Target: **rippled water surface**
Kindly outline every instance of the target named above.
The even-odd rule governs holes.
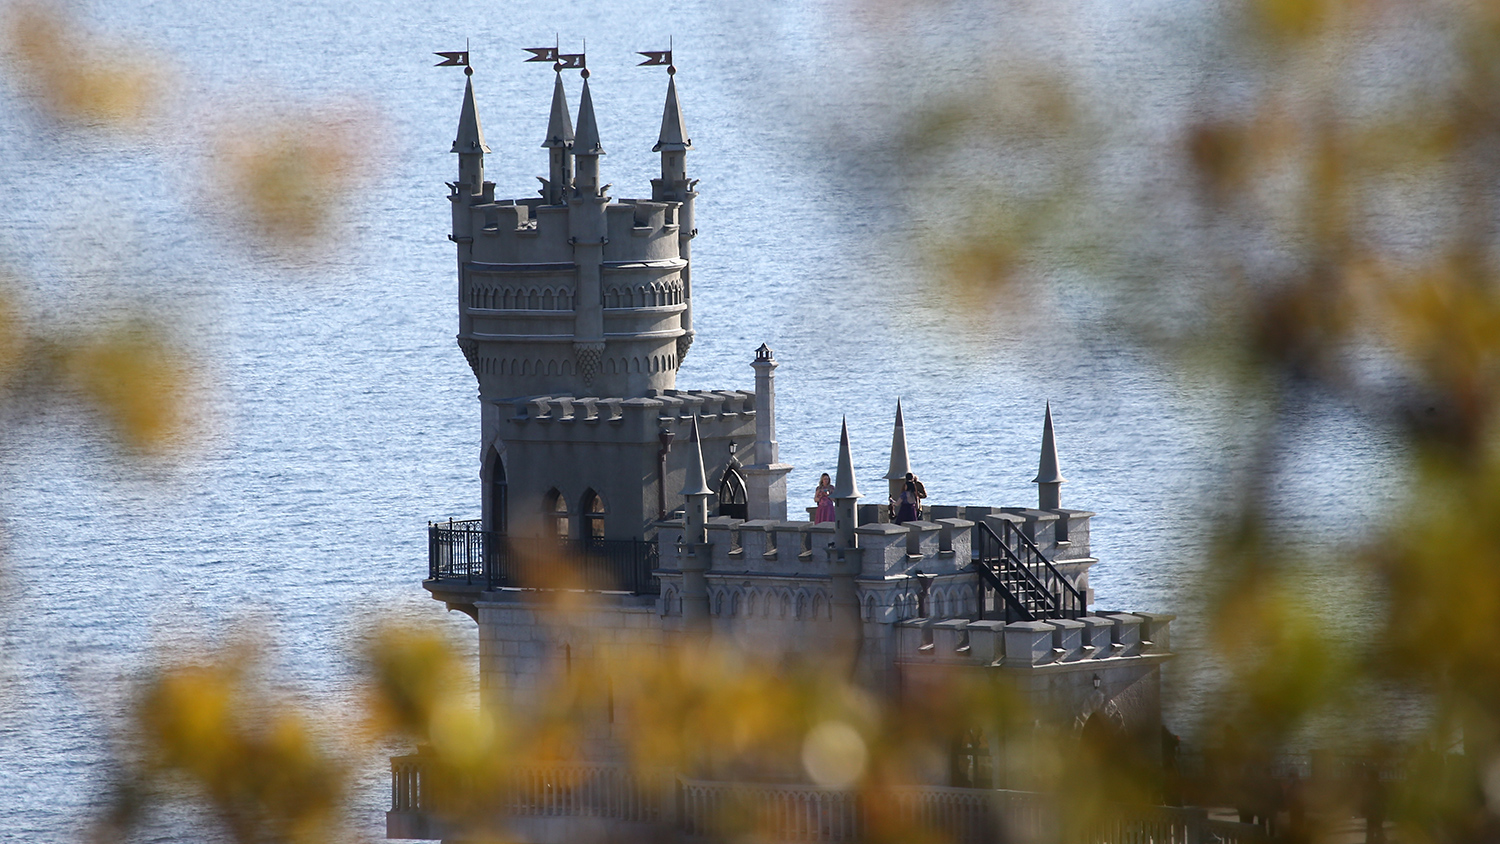
[[[478,514],[478,417],[474,381],[455,345],[454,262],[443,182],[457,172],[450,148],[463,81],[456,71],[432,68],[431,51],[473,46],[475,78],[498,194],[517,197],[535,191],[552,74],[520,52],[561,35],[566,52],[587,42],[609,183],[617,197],[647,195],[665,80],[659,69],[633,68],[633,52],[676,42],[681,98],[695,147],[688,168],[701,182],[694,270],[697,341],[678,378],[681,388],[749,387],[754,347],[767,341],[778,353],[779,431],[794,498],[810,500],[818,473],[833,469],[839,420],[848,417],[861,484],[875,490],[884,471],[896,398],[903,398],[912,458],[937,503],[1029,504],[1045,400],[1053,403],[1068,505],[1093,510],[1099,605],[1181,613],[1176,644],[1191,653],[1196,622],[1188,588],[1223,489],[1245,457],[1224,426],[1238,414],[1225,393],[1187,379],[1097,325],[1099,304],[1059,280],[1058,306],[1027,330],[958,311],[939,282],[922,281],[886,197],[862,177],[891,163],[847,159],[891,114],[853,72],[899,41],[843,6],[622,2],[587,7],[511,2],[307,2],[290,9],[240,0],[205,3],[116,1],[84,10],[102,30],[160,53],[172,66],[166,116],[147,136],[101,137],[48,124],[19,87],[0,85],[0,261],[14,269],[24,301],[66,340],[69,327],[144,306],[181,328],[210,378],[202,446],[182,464],[143,467],[114,454],[87,417],[54,408],[13,424],[0,441],[5,562],[0,621],[0,753],[9,787],[0,807],[0,840],[59,841],[76,838],[101,800],[114,715],[128,698],[127,683],[154,655],[260,630],[273,672],[288,692],[336,712],[353,712],[350,645],[373,617],[443,618],[418,585],[425,571],[425,522]],[[244,247],[233,197],[207,177],[215,137],[248,109],[350,109],[373,115],[368,138],[345,151],[369,176],[339,195],[348,224],[323,253],[288,263]],[[1274,491],[1289,521],[1331,543],[1352,537],[1398,495],[1385,478],[1393,441],[1343,409],[1311,406],[1284,446],[1308,468]],[[1164,47],[1153,33],[1183,24],[1172,3],[1080,3],[1067,7],[1091,26],[1069,32],[1074,56],[1123,89],[1132,78],[1167,119],[1182,93],[1180,47]],[[361,824],[378,835],[388,791],[379,757],[362,779]],[[215,832],[172,817],[153,830],[164,841],[199,840]],[[472,650],[473,623],[455,613],[446,624]]]

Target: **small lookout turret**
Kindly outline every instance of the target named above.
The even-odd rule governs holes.
[[[567,106],[566,97],[560,69],[556,74],[546,139],[541,146],[549,150],[549,179],[545,181],[543,193],[547,205],[559,205],[566,204],[567,197],[572,188],[573,172],[572,148],[574,144],[573,124]]]
[[[903,488],[906,475],[911,472],[910,462],[905,433],[901,400],[898,398],[892,441],[889,469],[885,477],[888,481],[890,498],[894,500],[898,499]]]
[[[836,477],[832,496],[835,504],[836,544],[839,549],[850,549],[856,547],[854,530],[857,525],[856,512],[856,502],[862,496],[858,489],[852,465],[852,457],[847,426],[847,417],[842,424]]]
[[[1032,483],[1038,484],[1038,508],[1044,510],[1053,510],[1060,509],[1060,485],[1066,481],[1060,473],[1049,401],[1046,407],[1038,472]]]
[[[600,195],[599,156],[606,154],[600,139],[587,71],[585,69],[577,126],[577,133],[573,140],[573,153],[576,165],[575,187],[578,195],[592,197]]]
[[[687,265],[681,271],[684,310],[680,323],[685,332],[677,339],[677,357],[679,361],[686,355],[694,338],[692,323],[691,241],[696,235],[694,208],[696,180],[688,179],[685,166],[685,152],[693,148],[684,126],[682,111],[675,85],[676,66],[668,65],[669,82],[658,141],[652,150],[661,154],[661,178],[652,180],[652,200],[659,202],[677,203],[676,216],[678,227],[678,252]],[[670,50],[666,56],[670,63]]]
[[[478,113],[472,82],[472,68],[466,66],[465,71],[468,76],[455,140],[451,150],[460,156],[459,190],[464,193],[477,194],[483,192],[484,155],[491,151],[485,143]]]

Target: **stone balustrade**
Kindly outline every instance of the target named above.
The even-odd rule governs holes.
[[[514,829],[530,830],[548,841],[574,840],[609,820],[641,840],[666,836],[729,839],[753,832],[756,839],[771,842],[852,842],[867,840],[880,823],[894,829],[924,830],[932,839],[968,844],[999,840],[1032,841],[1056,839],[1069,803],[1052,795],[1026,791],[922,785],[885,786],[875,790],[826,788],[808,784],[704,781],[664,772],[640,773],[624,767],[592,764],[519,765],[497,792],[496,815]],[[1264,841],[1264,835],[1252,825],[1210,820],[1205,810],[1196,808],[1118,806],[1102,813],[1085,839],[1106,844],[1146,841],[1236,844]],[[432,839],[456,835],[461,830],[444,820],[441,797],[426,786],[427,757],[415,755],[392,759],[393,801],[387,820],[387,837]],[[527,820],[575,818],[594,826],[527,826]],[[872,800],[880,803],[879,813],[872,811]]]

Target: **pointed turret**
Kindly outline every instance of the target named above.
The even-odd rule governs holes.
[[[688,461],[685,485],[680,494],[686,497],[698,495],[712,495],[713,491],[707,484],[703,458],[697,417],[693,416],[687,454]]]
[[[852,457],[847,426],[846,416],[842,426],[836,477],[833,493],[834,499],[854,499],[862,497],[858,489],[852,466]]]
[[[907,474],[911,472],[910,462],[904,426],[901,401],[898,397],[898,402],[893,432],[889,469],[885,477],[889,483],[890,497],[895,500],[899,495]]]
[[[594,197],[600,193],[599,168],[598,157],[605,154],[600,139],[586,70],[585,73],[573,149],[576,170],[575,186],[577,193]]]
[[[549,149],[549,176],[544,193],[548,205],[564,204],[572,184],[573,172],[572,148],[574,141],[574,134],[572,120],[567,107],[565,91],[560,71],[555,79],[547,136],[541,146]]]
[[[588,78],[585,76],[582,89],[576,136],[572,140],[575,155],[585,155],[596,156],[606,154],[600,140]]]
[[[708,500],[714,494],[706,481],[697,417],[694,416],[686,455],[687,461],[686,481],[681,493],[685,498],[684,521],[684,541],[696,546],[707,542],[706,524],[708,517]]]
[[[483,156],[491,151],[485,143],[479,118],[471,77],[466,77],[466,85],[456,137],[451,151],[460,155],[459,186],[467,186],[467,193],[476,194],[483,190]]]
[[[680,318],[682,332],[677,341],[677,355],[679,362],[686,356],[695,336],[692,315],[691,242],[697,233],[694,211],[695,181],[688,178],[685,171],[685,152],[693,147],[684,126],[681,108],[675,85],[675,66],[668,66],[669,83],[658,142],[652,150],[661,153],[661,177],[652,181],[652,197],[654,201],[679,203],[676,210],[679,256],[688,263],[681,271],[684,310]]]
[[[852,465],[852,457],[847,427],[847,417],[845,417],[842,427],[835,483],[832,495],[835,506],[835,546],[845,550],[856,547],[854,530],[857,525],[856,500],[862,496],[858,489]]]
[[[697,416],[693,416],[687,456],[688,461],[686,482],[682,492],[686,499],[683,541],[686,545],[679,561],[683,575],[683,616],[685,626],[694,631],[707,627],[709,607],[705,573],[709,566],[711,552],[706,545],[707,537],[708,500],[713,494],[706,481]]]
[[[675,74],[669,77],[669,84],[658,141],[652,150],[656,152],[678,152],[692,149],[691,141],[686,132],[682,113],[675,85]]]
[[[1032,482],[1039,485],[1039,509],[1047,510],[1060,508],[1060,485],[1066,481],[1060,473],[1049,401],[1046,407],[1038,473]]]
[[[547,136],[541,146],[545,148],[571,148],[575,140],[572,120],[567,107],[565,91],[560,71],[555,76],[555,82],[551,106]]]
[[[485,143],[479,118],[471,77],[467,77],[466,86],[456,138],[450,151],[461,154],[487,153],[491,151]]]

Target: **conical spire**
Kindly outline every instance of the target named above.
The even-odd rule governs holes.
[[[904,480],[906,475],[911,471],[903,418],[901,402],[898,397],[898,402],[893,432],[889,470],[885,478],[891,481],[897,481]]]
[[[834,499],[849,499],[862,497],[858,490],[852,465],[852,459],[847,428],[847,418],[845,417],[842,428],[839,454],[837,465],[837,473],[833,493]]]
[[[574,139],[574,154],[596,156],[606,154],[600,141],[588,79],[585,77],[582,89],[580,107],[577,124],[577,133]]]
[[[712,495],[713,490],[707,485],[697,418],[694,415],[689,443],[688,461],[686,483],[680,494],[686,497],[697,495]]]
[[[1033,479],[1032,483],[1045,484],[1059,484],[1065,482],[1060,473],[1049,401],[1047,404],[1037,477]]]
[[[452,152],[461,154],[474,153],[489,153],[490,150],[485,143],[478,115],[471,78],[466,78],[466,86],[456,138],[453,144]]]
[[[546,138],[541,146],[548,148],[556,147],[565,148],[574,143],[574,136],[572,120],[567,107],[565,91],[560,72],[556,76],[551,106],[551,110]]]
[[[669,76],[669,84],[658,142],[653,148],[653,152],[670,151],[680,151],[692,149],[691,141],[686,132],[680,105],[675,87],[675,76]]]

